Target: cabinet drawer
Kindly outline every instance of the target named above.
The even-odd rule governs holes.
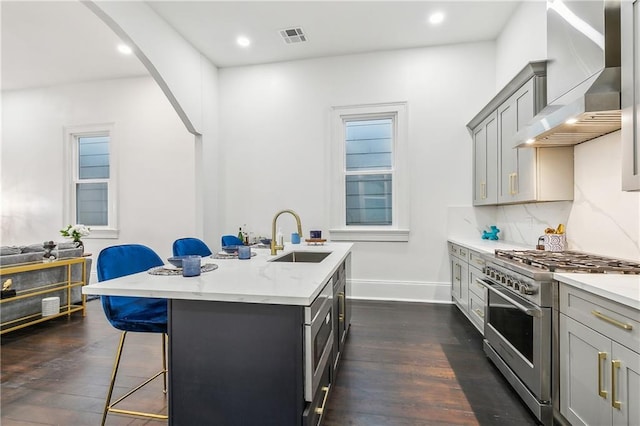
[[[568,316],[619,343],[635,351],[640,347],[640,323],[638,319],[640,312],[630,308],[573,287],[560,283],[560,311]]]
[[[322,419],[324,410],[326,410],[326,403],[329,393],[331,390],[331,373],[332,363],[328,362],[322,374],[318,388],[311,403],[309,403],[303,413],[303,420],[302,422],[303,426],[315,426],[319,425]]]
[[[469,260],[470,266],[472,266],[481,270],[483,269],[486,263],[485,259],[482,257],[480,253],[475,251],[469,250]]]
[[[470,263],[469,272],[469,287],[470,293],[474,293],[476,297],[483,301],[485,300],[486,288],[476,282],[476,278],[482,278],[483,274],[481,270],[474,267]]]
[[[485,304],[484,299],[472,292],[469,292],[469,316],[472,321],[482,334],[484,334],[484,308]]]
[[[448,242],[449,248],[449,253],[454,256],[466,262],[468,262],[469,258],[469,250],[466,248],[461,246],[454,243]]]

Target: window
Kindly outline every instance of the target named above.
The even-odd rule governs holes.
[[[345,120],[345,169],[346,225],[392,225],[393,138],[393,127],[394,121],[391,117],[368,120]]]
[[[67,200],[66,204],[67,208],[67,222],[71,224],[83,224],[91,228],[91,237],[108,238],[117,238],[117,220],[115,212],[116,196],[115,172],[113,151],[112,130],[111,124],[101,126],[89,126],[66,128],[68,146],[69,172]]]
[[[407,147],[406,128],[406,103],[401,103],[346,107],[334,107],[332,113],[333,122],[331,164],[333,182],[331,188],[331,236],[332,240],[373,241],[408,241],[408,198],[406,158]]]

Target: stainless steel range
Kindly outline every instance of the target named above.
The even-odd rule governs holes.
[[[552,380],[553,366],[557,364],[557,338],[558,284],[553,279],[553,272],[640,274],[640,263],[572,251],[556,252],[533,250],[520,251],[496,250],[494,256],[487,256],[482,278],[477,278],[477,282],[488,289],[485,304],[485,332],[484,351],[503,374],[541,423],[548,425],[553,424],[553,400],[557,395],[557,380]]]

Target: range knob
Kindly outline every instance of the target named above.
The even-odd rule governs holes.
[[[519,281],[515,280],[514,279],[513,286],[514,290],[519,291],[521,287],[521,283]]]
[[[523,283],[520,287],[520,293],[527,295],[534,295],[537,291],[536,289],[528,286],[524,284]]]
[[[514,285],[514,281],[513,277],[509,276],[507,276],[506,281],[506,285],[509,287],[513,287]]]

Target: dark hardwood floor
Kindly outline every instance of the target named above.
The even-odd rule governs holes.
[[[439,425],[535,425],[535,420],[496,369],[485,357],[482,351],[481,336],[453,305],[355,301],[353,305],[352,326],[336,383],[330,396],[324,422],[326,426],[349,425],[367,426],[388,425],[398,426]],[[0,422],[3,426],[26,425],[99,425],[119,333],[105,320],[99,300],[88,302],[88,315],[84,318],[76,314],[70,319],[58,319],[2,336]],[[115,396],[128,386],[134,386],[160,367],[160,338],[156,335],[135,334],[128,338]],[[166,413],[166,400],[162,395],[160,382],[156,381],[136,395],[129,408]],[[107,425],[158,425],[162,422],[109,414]]]

